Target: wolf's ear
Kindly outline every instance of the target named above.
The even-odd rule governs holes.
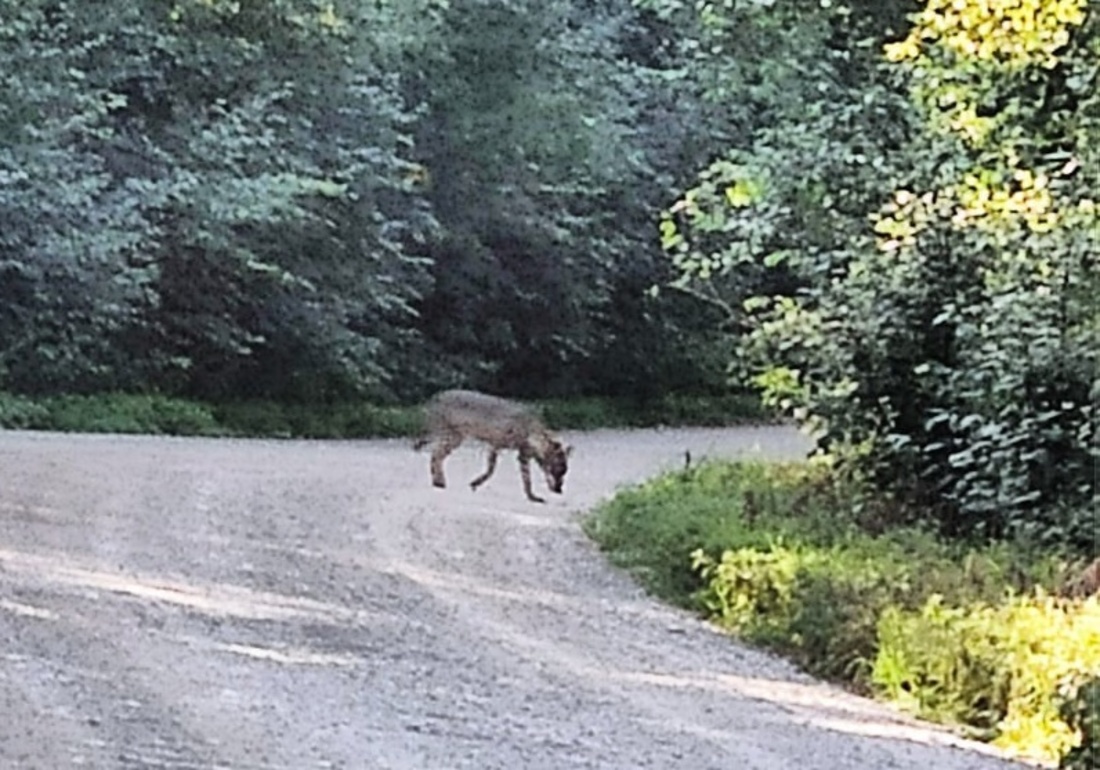
[[[571,445],[564,444],[562,445],[566,458],[571,457],[574,447]]]

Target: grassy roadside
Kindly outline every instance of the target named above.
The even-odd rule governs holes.
[[[589,515],[584,528],[615,564],[627,570],[655,595],[704,615],[741,638],[790,657],[808,671],[900,705],[924,717],[960,727],[971,736],[988,740],[1018,755],[1052,761],[1067,755],[1082,738],[1082,724],[1100,724],[1100,703],[1064,702],[1067,693],[1100,673],[1100,598],[1065,600],[1054,595],[1071,566],[1056,557],[1006,545],[947,543],[920,529],[888,525],[887,513],[853,505],[857,490],[835,480],[828,469],[807,464],[746,464],[714,463],[666,475],[619,494]]]
[[[380,406],[363,403],[344,403],[328,405],[285,404],[268,401],[250,401],[210,404],[158,395],[111,394],[34,398],[0,392],[0,428],[62,431],[214,436],[301,438],[388,438],[412,436],[420,430],[422,416],[419,406]],[[767,416],[753,396],[741,394],[722,396],[694,396],[672,395],[643,404],[617,399],[591,397],[537,402],[550,425],[558,429],[583,429],[685,425],[721,426],[764,420]]]

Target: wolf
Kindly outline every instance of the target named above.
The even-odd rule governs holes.
[[[418,450],[434,442],[430,465],[433,486],[441,488],[446,486],[442,461],[467,438],[479,439],[490,446],[487,469],[469,484],[474,491],[494,473],[499,453],[503,450],[517,450],[524,491],[529,501],[542,503],[546,501],[532,492],[529,462],[534,459],[543,471],[548,488],[555,493],[561,494],[572,448],[550,433],[541,420],[529,407],[495,396],[471,390],[448,390],[435,395],[425,407],[425,431],[413,446]]]

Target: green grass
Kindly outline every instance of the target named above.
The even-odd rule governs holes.
[[[873,657],[876,615],[884,606],[918,607],[935,593],[957,604],[1000,601],[1007,591],[1024,591],[1037,584],[1053,587],[1057,580],[1058,564],[1005,545],[972,547],[946,542],[915,527],[875,527],[887,534],[870,535],[854,504],[857,490],[831,478],[827,469],[806,464],[711,463],[666,475],[624,491],[596,509],[583,526],[613,563],[627,570],[650,592],[672,603],[702,612],[753,641],[789,654],[812,672],[838,679],[858,678],[855,669]]]
[[[390,438],[415,436],[422,427],[422,412],[419,406],[379,406],[361,402],[324,405],[289,404],[259,400],[209,404],[159,395],[123,394],[72,395],[35,398],[0,392],[0,428],[64,431],[295,438]],[[619,399],[588,397],[537,402],[549,425],[557,429],[583,429],[677,425],[727,425],[766,419],[766,415],[752,396],[737,394],[719,397],[673,395],[641,404]]]

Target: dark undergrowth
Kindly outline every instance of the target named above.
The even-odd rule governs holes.
[[[212,404],[158,395],[126,394],[71,395],[36,398],[0,392],[0,428],[60,431],[288,438],[387,438],[412,436],[420,432],[422,419],[420,406],[379,406],[366,403],[294,404],[255,400]],[[672,395],[643,403],[600,396],[537,402],[551,428],[576,430],[673,425],[724,426],[765,420],[767,416],[753,396],[740,394],[721,396]]]

